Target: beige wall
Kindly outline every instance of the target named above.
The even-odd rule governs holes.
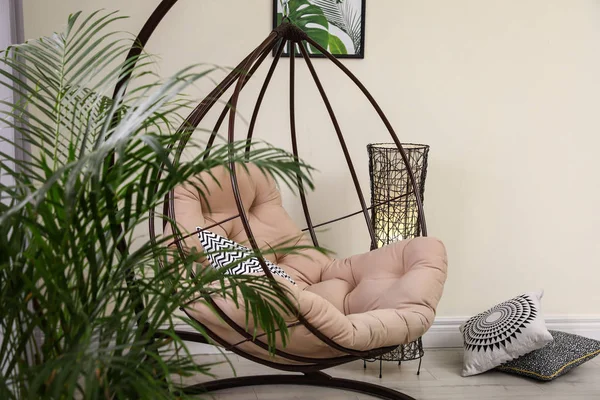
[[[600,160],[596,157],[600,141],[600,2],[588,0],[515,0],[503,1],[461,0],[447,1],[367,0],[366,59],[344,61],[372,91],[394,124],[401,139],[432,145],[426,193],[426,209],[431,234],[439,237],[448,245],[450,273],[439,316],[464,316],[527,289],[545,288],[545,314],[600,315],[600,233]],[[152,39],[148,51],[159,55],[159,73],[166,76],[187,65],[204,61],[232,67],[270,32],[271,0],[181,0]],[[311,202],[316,222],[357,209],[357,203],[331,125],[304,67],[299,68],[298,118],[301,154],[321,171],[315,176],[319,189]],[[346,133],[368,199],[366,143],[389,140],[383,128],[359,94],[340,73],[323,60],[315,60]],[[26,37],[35,37],[61,28],[69,12],[77,10],[118,9],[133,17],[122,24],[124,29],[136,32],[159,0],[25,0]],[[262,137],[279,146],[288,145],[286,60],[266,98],[258,128]],[[326,245],[344,254],[366,250],[369,242],[359,217],[323,234]],[[251,116],[250,100],[259,89],[258,81],[250,85],[243,101],[242,115]],[[300,218],[299,205],[287,194],[286,201],[292,214]],[[210,87],[207,83],[198,88],[196,96]]]

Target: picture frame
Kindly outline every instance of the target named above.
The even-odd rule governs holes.
[[[352,58],[363,59],[365,54],[365,28],[366,0],[273,0],[273,28],[277,27],[285,14],[314,40],[326,49],[337,58]],[[324,58],[322,54],[308,44],[307,49],[311,58]],[[289,49],[286,45],[281,57],[289,57]],[[296,55],[300,54],[299,49],[296,49]]]

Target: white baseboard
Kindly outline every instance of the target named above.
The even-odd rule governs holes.
[[[423,345],[427,348],[456,347],[462,347],[463,343],[462,336],[459,331],[459,326],[469,317],[438,317],[423,338]],[[558,330],[600,340],[600,316],[550,316],[546,318],[547,329]],[[219,354],[223,352],[214,346],[203,344],[189,343],[190,350],[195,354]]]
[[[463,341],[459,330],[459,326],[470,317],[437,317],[432,326],[423,338],[423,343],[424,347],[432,348],[447,347],[462,347]],[[580,335],[595,339],[600,341],[600,316],[549,316],[545,318],[547,329],[557,330]]]

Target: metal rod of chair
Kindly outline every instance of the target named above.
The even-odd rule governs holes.
[[[241,68],[244,64],[254,53],[253,51],[235,68],[230,72],[227,76],[207,97],[213,99],[212,103],[204,113],[205,115],[218,99],[213,97],[220,95],[232,85],[239,77],[241,73]],[[201,106],[208,106],[205,98],[190,114],[178,129],[176,133],[180,133],[187,129],[194,126],[189,134],[185,136],[179,144],[174,161],[175,166],[179,161],[180,157],[193,131],[199,125],[200,120],[193,126],[192,119],[196,112],[199,111]],[[174,216],[173,201],[170,200],[174,198],[174,191],[172,190],[164,196],[163,223],[163,232],[169,220],[168,216]],[[155,212],[151,209],[149,212],[149,227],[150,239],[153,244],[156,243],[156,232],[154,226],[154,220]],[[163,171],[159,169],[159,174],[156,180],[160,180]],[[175,225],[171,222],[172,231],[175,232]],[[180,253],[184,250],[178,246],[178,250]],[[157,23],[163,18],[156,17]],[[173,145],[169,145],[169,150],[173,150]],[[166,2],[171,0],[163,0]],[[145,45],[145,42],[140,43]]]
[[[400,152],[410,178],[418,208],[419,219],[421,226],[421,232],[422,236],[427,236],[427,230],[424,212],[423,205],[418,186],[413,172],[410,166],[406,152],[387,117],[379,105],[361,81],[342,63],[314,40],[309,37],[305,40],[313,46],[343,71],[357,86],[367,98],[374,108],[389,132],[392,139]]]
[[[174,160],[178,161],[192,134],[199,124],[214,105],[228,89],[244,75],[248,70],[247,63],[255,54],[258,48],[251,53],[226,76],[200,103],[187,117],[177,131],[178,134],[185,133],[180,142]],[[272,39],[271,35],[262,43],[264,44]]]
[[[293,155],[296,161],[299,161],[295,116],[295,43],[289,40],[290,56],[289,94],[290,98],[289,102],[290,118],[290,130]],[[297,175],[297,180],[300,199],[307,226],[309,232],[314,246],[319,246],[317,237],[313,225],[304,189],[304,184],[300,175]]]
[[[243,202],[239,188],[237,176],[236,165],[232,147],[229,150],[229,168],[231,185],[233,194],[243,228],[249,242],[252,248],[257,254],[257,258],[265,275],[274,282],[276,282],[264,259],[260,253],[260,249],[253,234]],[[228,144],[232,145],[235,141],[235,130],[236,110],[243,83],[243,80],[238,80],[235,86],[231,99],[231,107],[229,111],[229,116],[228,137],[227,135]],[[268,41],[265,41],[255,52],[261,53],[267,46]],[[251,57],[244,66],[244,70],[249,68],[254,59]],[[275,38],[278,36],[274,34]]]
[[[230,114],[235,120],[235,110],[237,106],[237,102],[243,81],[241,78],[262,53],[267,49],[271,49],[277,39],[276,33],[272,33],[241,63],[241,67],[235,69],[220,83],[209,94],[189,115],[177,131],[185,133],[180,142],[175,155],[173,163],[177,165],[191,135],[195,129],[210,110],[230,86],[236,83],[237,95],[235,89],[232,98],[232,108],[230,108]],[[174,218],[175,214],[174,201],[169,201],[169,214],[172,231],[176,231]],[[177,247],[181,255],[184,256],[184,250],[180,242],[177,242]],[[171,190],[167,196],[174,199],[174,190]],[[232,171],[233,175],[236,172]]]
[[[194,395],[205,394],[208,392],[233,388],[266,385],[301,385],[323,387],[350,390],[383,399],[394,400],[416,400],[412,397],[392,389],[371,383],[341,378],[336,378],[321,372],[314,372],[301,375],[280,374],[282,375],[259,375],[239,377],[227,378],[209,382],[197,384],[186,388],[183,392],[189,395]]]
[[[142,52],[150,38],[164,17],[177,2],[179,0],[162,0],[145,23],[136,38],[126,57],[126,60],[130,60],[139,56]],[[137,61],[136,59],[127,69],[123,71],[124,73],[116,84],[113,94],[113,99],[115,99],[124,86],[130,79]]]
[[[246,342],[250,342],[265,350],[269,350],[266,345],[252,337],[247,340],[233,345],[225,341],[213,332],[207,327],[203,326],[206,333],[213,341],[228,350],[249,360],[274,368],[286,371],[297,372],[306,372],[317,371],[343,364],[359,359],[359,357],[351,355],[344,355],[335,357],[323,358],[310,358],[292,355],[279,350],[275,350],[274,354],[280,357],[292,360],[303,362],[305,364],[284,364],[279,362],[266,360],[260,358],[238,348],[238,346]],[[205,339],[204,335],[195,332],[191,332],[185,337],[189,340],[200,343],[205,343]],[[369,351],[369,356],[374,358],[389,351],[394,347],[387,347]],[[193,316],[189,313],[185,307],[180,308],[189,318],[193,319]],[[226,322],[231,321],[228,316]],[[293,325],[298,325],[302,322],[300,322]],[[193,338],[195,334],[196,339]]]
[[[128,64],[128,67],[122,67],[121,75],[115,86],[112,97],[113,101],[124,95],[127,89],[126,85],[130,81],[138,59],[151,36],[163,18],[178,0],[163,0],[157,7],[143,26],[136,38],[127,55],[126,60],[134,60]],[[135,283],[135,275],[132,269],[127,269],[125,281],[132,298],[136,313],[140,316],[144,310],[143,299]],[[126,237],[122,234],[123,228],[120,223],[116,226],[117,234],[120,238],[117,243],[117,250],[121,256],[126,256],[128,249],[128,245]],[[110,169],[114,166],[116,157],[114,149],[108,157],[108,163]],[[119,117],[115,114],[111,122],[114,126],[118,121]],[[115,204],[111,212],[118,213],[119,206]],[[152,212],[149,221],[154,222]],[[163,267],[162,261],[159,259],[159,265]],[[151,240],[156,243],[151,234]]]
[[[250,148],[249,146],[252,140],[255,126],[262,102],[266,93],[268,87],[271,81],[272,77],[280,59],[286,44],[286,40],[282,38],[273,61],[267,74],[258,96],[252,115],[249,125],[246,141],[248,146],[246,149],[246,158],[247,160]]]
[[[307,360],[313,361],[299,361],[306,364],[286,364],[274,361],[266,360],[260,358],[238,348],[239,344],[235,345],[229,344],[213,332],[207,327],[203,326],[206,333],[213,341],[228,350],[247,359],[269,367],[292,372],[312,372],[344,364],[359,359],[359,357],[351,355],[344,355],[335,357],[323,358],[311,358],[301,357]],[[368,351],[370,357],[375,357],[388,352],[394,347],[387,347]],[[273,353],[278,356],[292,360],[298,356],[287,357],[285,352],[277,350]],[[265,344],[252,338],[248,341],[266,350],[267,348]],[[194,333],[199,339],[194,342],[204,343],[205,339],[203,334],[198,333]],[[193,316],[184,308],[180,308],[189,318],[193,319]],[[188,334],[188,341],[192,337]]]
[[[352,213],[333,219],[314,225],[313,224],[313,228],[318,228],[360,214],[363,212],[362,209]],[[381,206],[404,197],[410,196],[413,192],[409,192],[376,204],[367,208],[371,211],[373,208]],[[201,231],[210,229],[237,218],[239,217],[239,215],[235,215],[212,224],[201,229]],[[186,239],[197,234],[197,232],[193,232],[186,235],[182,236],[176,240],[168,244],[169,247],[179,241]],[[301,229],[304,232],[309,231],[309,227]]]
[[[312,227],[317,228],[333,223],[361,214],[363,211],[362,209],[346,215],[317,224]],[[406,197],[412,194],[412,192],[408,192],[410,193],[403,194],[387,200],[376,204],[367,208],[367,210],[371,210],[382,205],[384,205],[401,198]],[[308,228],[309,227],[302,229],[303,232],[307,232]]]
[[[219,130],[229,111],[231,106],[231,97],[223,108],[223,110],[218,118],[212,131],[206,146],[207,150],[204,156],[205,161],[210,155],[210,150],[213,145]],[[260,58],[256,61],[247,74],[243,75],[240,79],[243,79],[242,90],[250,80],[256,71],[261,65],[264,60],[271,51],[269,47],[261,54]]]
[[[374,231],[362,190],[348,149],[342,132],[332,107],[309,56],[307,51],[303,43],[299,41],[300,50],[307,65],[328,112],[328,113],[333,124],[351,175],[354,186],[362,209],[369,234],[371,238],[372,246],[376,247],[376,235]]]
[[[230,85],[242,76],[244,76],[244,86],[254,74],[262,62],[271,50],[263,52],[261,56],[261,60],[253,66],[251,70],[245,75],[241,75],[241,66],[251,57],[254,52],[250,53],[225,79]],[[208,157],[221,125],[228,112],[230,103],[227,102],[211,134],[207,143],[207,150],[204,159]],[[155,244],[154,210],[150,210],[149,226],[151,239]],[[164,202],[165,206],[163,212],[165,216],[169,216],[169,205],[174,202],[169,200],[175,195],[171,190],[165,197]],[[226,91],[228,87],[223,89],[216,87],[211,94],[219,97],[215,98],[215,103],[219,99],[222,94]],[[176,158],[178,160],[183,150],[180,144]],[[165,229],[167,222],[167,218],[163,218],[163,230]],[[177,244],[184,238],[180,238],[173,243]],[[195,129],[201,120],[200,119],[193,129]],[[177,130],[182,130],[185,123]],[[159,171],[159,178],[163,174]],[[191,113],[188,119],[192,119]],[[207,109],[204,115],[209,111]],[[212,95],[208,94],[207,98]],[[174,215],[174,209],[173,213],[170,215]]]

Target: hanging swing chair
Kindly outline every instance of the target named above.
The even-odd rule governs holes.
[[[246,138],[251,142],[262,100],[286,45],[291,49],[299,48],[331,119],[361,206],[361,211],[313,225],[305,193],[300,185],[299,194],[307,225],[308,236],[303,234],[281,206],[281,198],[273,179],[251,164],[238,169],[233,161],[225,168],[210,170],[219,183],[203,174],[194,178],[206,185],[206,197],[200,196],[191,184],[177,187],[165,198],[163,233],[176,235],[175,245],[183,255],[192,247],[201,248],[198,238],[193,235],[198,225],[237,243],[247,243],[256,253],[261,268],[277,291],[284,287],[294,296],[297,308],[288,323],[290,336],[286,348],[280,344],[271,353],[267,344],[246,327],[245,312],[237,308],[231,300],[215,297],[186,309],[186,313],[203,327],[214,342],[246,359],[284,371],[300,373],[241,377],[213,381],[186,388],[186,393],[201,393],[235,387],[274,384],[313,385],[351,390],[386,399],[412,399],[407,395],[375,384],[331,377],[321,370],[360,359],[377,357],[418,338],[431,326],[446,277],[446,253],[443,245],[435,239],[428,238],[421,197],[405,151],[384,113],[362,83],[338,60],[296,26],[285,20],[221,82],[190,114],[180,129],[190,132],[178,147],[175,159],[176,164],[192,132],[229,88],[234,85],[233,93],[219,117],[207,145],[210,150],[224,120],[228,117],[228,143],[236,141],[235,116],[240,92],[269,54],[276,52],[257,99]],[[305,41],[337,66],[361,90],[384,123],[408,170],[412,195],[417,206],[421,237],[403,241],[378,249],[373,225],[346,142],[330,103],[308,54]],[[372,251],[340,260],[333,259],[313,249],[306,248],[300,253],[277,255],[276,263],[290,278],[275,277],[260,251],[261,246],[288,237],[302,237],[297,245],[319,245],[315,228],[362,213],[370,236]],[[135,56],[140,53],[155,29],[177,0],[163,0],[143,27],[129,56]],[[289,51],[289,99],[292,154],[299,159],[296,134],[294,106],[295,80],[295,51]],[[198,333],[177,331],[183,340],[206,343],[205,337]],[[150,237],[154,241],[157,235],[153,214],[150,218]]]

